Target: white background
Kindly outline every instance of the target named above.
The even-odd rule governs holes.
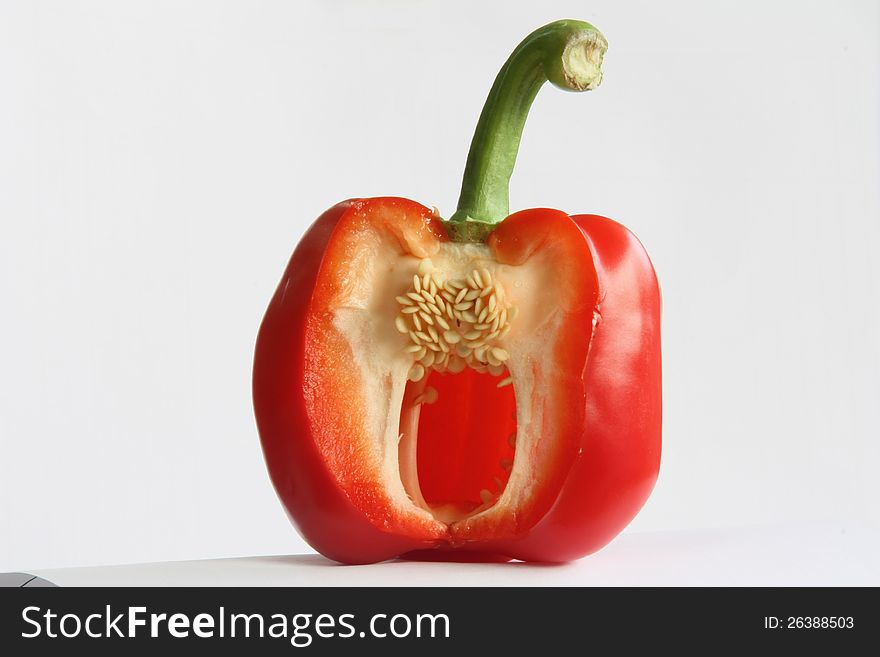
[[[650,249],[664,289],[665,453],[658,487],[628,532],[812,523],[843,527],[880,526],[880,275],[875,257],[880,239],[880,7],[877,2],[403,2],[58,2],[0,2],[0,570],[309,551],[289,525],[265,473],[249,401],[252,347],[262,313],[297,239],[320,211],[346,197],[392,194],[410,197],[452,214],[472,129],[495,72],[518,41],[533,28],[560,17],[593,21],[609,38],[605,82],[596,92],[577,96],[546,87],[534,105],[511,190],[512,207],[544,206],[610,215],[631,227]]]

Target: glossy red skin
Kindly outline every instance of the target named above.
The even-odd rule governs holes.
[[[600,284],[599,320],[594,333],[584,378],[588,393],[581,455],[576,460],[552,509],[528,534],[514,542],[501,542],[497,549],[523,560],[561,562],[576,559],[601,549],[626,527],[642,507],[656,484],[660,466],[662,415],[660,325],[661,297],[656,275],[644,247],[628,229],[613,220],[597,215],[571,216],[589,242]]]
[[[572,459],[538,493],[540,501],[526,526],[492,536],[491,529],[472,533],[466,541],[457,541],[455,535],[426,537],[424,532],[398,527],[390,531],[377,526],[345,496],[310,435],[304,435],[308,414],[303,390],[305,330],[310,301],[327,244],[351,202],[343,202],[324,213],[307,232],[294,253],[264,319],[257,342],[254,370],[254,405],[265,457],[274,486],[290,517],[308,542],[326,557],[345,563],[369,563],[424,549],[478,552],[532,561],[565,561],[581,557],[604,546],[631,521],[651,492],[659,471],[661,424],[660,330],[660,294],[653,268],[641,244],[626,228],[608,219],[587,214],[570,218],[579,230],[565,230],[566,239],[581,239],[584,258],[592,257],[599,285],[599,321],[594,330],[584,326],[584,340],[592,342],[582,382],[587,390],[582,431],[566,440],[577,441]],[[401,199],[371,199],[370,203],[412,204],[406,211],[429,213],[423,206]],[[525,242],[530,225],[519,216],[504,228],[520,227]],[[527,210],[532,218],[559,211]]]
[[[295,250],[263,320],[256,344],[253,380],[254,407],[265,459],[275,489],[290,518],[310,545],[329,558],[344,563],[369,563],[383,560],[434,543],[381,531],[351,504],[328,469],[315,443],[302,433],[302,428],[308,425],[306,401],[302,393],[306,321],[311,297],[324,252],[339,219],[350,206],[347,200],[329,209],[319,217],[306,233]]]

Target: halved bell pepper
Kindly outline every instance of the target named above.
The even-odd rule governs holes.
[[[508,185],[529,107],[545,80],[570,91],[589,91],[600,84],[606,40],[592,25],[577,21],[558,21],[533,32],[517,47],[497,77],[482,112],[470,150],[457,211],[445,220],[437,210],[403,198],[357,198],[336,204],[315,221],[296,248],[261,324],[256,347],[253,380],[255,413],[269,474],[288,514],[310,545],[329,558],[346,563],[374,562],[398,556],[434,559],[513,559],[556,562],[579,558],[604,546],[629,523],[645,502],[658,476],[661,441],[660,293],[652,264],[638,239],[622,225],[597,215],[571,215],[555,209],[530,209],[508,214]]]

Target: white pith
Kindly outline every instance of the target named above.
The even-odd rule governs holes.
[[[487,246],[480,244],[443,243],[430,258],[433,269],[444,274],[447,279],[463,279],[474,270],[486,269],[504,288],[504,301],[519,310],[507,334],[492,341],[510,355],[505,362],[516,395],[517,430],[515,456],[509,478],[496,502],[485,503],[467,516],[453,514],[443,507],[430,508],[418,492],[415,451],[419,404],[409,414],[409,432],[400,426],[407,380],[414,362],[413,354],[404,350],[412,342],[409,335],[401,333],[394,325],[402,305],[395,299],[413,286],[413,276],[418,273],[421,258],[400,254],[396,244],[380,241],[365,253],[355,254],[350,272],[334,312],[333,324],[350,347],[350,355],[365,398],[363,423],[371,438],[386,490],[398,509],[449,524],[471,517],[512,512],[531,496],[535,485],[533,455],[541,438],[544,414],[542,389],[546,387],[543,377],[553,376],[553,348],[565,311],[556,305],[554,287],[559,285],[554,265],[538,255],[515,267],[496,262]],[[399,442],[402,430],[411,449],[405,467],[401,468]],[[427,376],[412,384],[419,393],[426,384]]]

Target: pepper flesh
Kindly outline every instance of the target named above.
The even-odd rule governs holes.
[[[457,559],[462,553],[539,561],[564,561],[588,554],[608,542],[632,519],[649,495],[659,470],[661,409],[659,323],[661,294],[646,250],[626,228],[606,218],[542,209],[519,211],[495,224],[460,202],[459,221],[443,222],[429,209],[404,198],[348,200],[328,210],[313,224],[296,249],[261,325],[254,363],[254,405],[270,476],[289,515],[311,545],[332,559],[348,563],[372,562],[404,554],[433,554]],[[506,364],[514,385],[505,394],[487,394],[470,369],[460,374],[436,373],[407,385],[412,358],[403,351],[407,338],[394,328],[395,301],[424,258],[466,268],[474,261],[491,267],[521,311],[501,345],[511,358]],[[442,422],[433,409],[412,404],[430,383],[456,422]],[[508,416],[516,433],[509,448],[487,437]],[[498,479],[491,500],[473,499],[476,485]],[[472,475],[460,475],[473,460],[493,464],[493,468],[472,466]],[[485,228],[460,230],[471,222]],[[468,243],[476,235],[486,242]]]

